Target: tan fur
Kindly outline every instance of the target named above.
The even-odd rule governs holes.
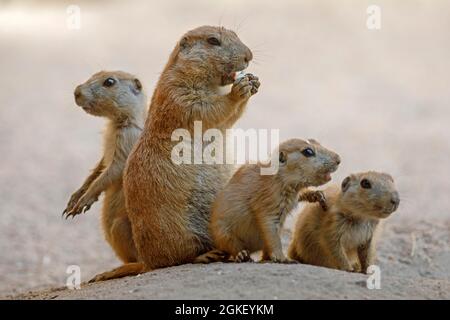
[[[171,141],[171,135],[175,129],[183,128],[189,130],[193,136],[193,121],[202,121],[203,129],[216,128],[223,131],[233,125],[242,114],[250,96],[256,93],[259,83],[257,78],[250,75],[239,81],[234,82],[230,93],[223,95],[217,94],[220,86],[232,84],[234,72],[245,69],[252,58],[252,53],[239,39],[234,32],[223,28],[203,26],[186,33],[176,45],[154,91],[150,107],[150,115],[146,122],[143,133],[128,161],[124,177],[124,188],[127,206],[139,259],[148,270],[191,262],[200,254],[211,249],[212,243],[208,231],[210,208],[217,192],[223,187],[230,177],[230,167],[225,165],[177,165],[171,161],[171,150],[176,143]],[[207,39],[211,37],[215,37],[221,41],[221,46],[210,45]]]
[[[261,164],[244,165],[235,173],[227,185],[218,195],[213,206],[210,228],[215,247],[237,258],[236,261],[247,261],[248,254],[263,249],[263,260],[270,260],[276,262],[291,262],[284,256],[279,234],[286,217],[298,204],[299,194],[304,188],[321,185],[329,181],[331,172],[336,170],[340,160],[338,155],[322,146],[315,141],[310,143],[299,139],[291,139],[279,145],[280,159],[280,166],[278,172],[273,175],[260,175]],[[311,148],[315,152],[315,156],[307,157],[301,152],[307,148]],[[313,191],[306,191],[310,196],[299,196],[303,199],[320,199],[312,196]]]
[[[73,194],[64,212],[67,216],[74,216],[88,210],[92,204],[96,201],[101,193],[105,192],[102,214],[102,223],[105,237],[119,258],[124,262],[135,262],[137,258],[136,250],[133,242],[130,223],[126,211],[122,185],[122,175],[126,161],[131,150],[141,133],[146,113],[146,97],[142,90],[142,86],[137,78],[127,73],[119,71],[111,72],[102,71],[94,75],[88,80],[76,88],[75,93],[76,103],[88,113],[97,116],[106,117],[108,121],[104,135],[103,156],[96,167],[79,190]],[[110,77],[116,82],[110,87],[106,87],[103,82]]]
[[[384,173],[370,172],[366,172],[351,175],[344,180],[341,188],[334,185],[325,190],[326,203],[330,210],[326,211],[317,204],[309,204],[303,210],[297,220],[293,237],[288,252],[288,256],[303,263],[350,271],[366,272],[368,266],[374,263],[375,257],[376,232],[379,228],[379,220],[387,217],[396,210],[400,201],[392,177]],[[360,184],[364,178],[371,183],[371,189],[363,188]]]

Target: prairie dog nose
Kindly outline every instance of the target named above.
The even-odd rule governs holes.
[[[248,63],[253,59],[253,55],[250,49],[247,49],[245,55],[244,60],[247,64]]]
[[[390,201],[390,202],[394,207],[396,209],[398,208],[400,201],[400,199],[398,193],[394,193]]]
[[[75,102],[78,104],[76,105],[80,105],[82,97],[83,96],[82,93],[80,85],[78,86],[77,86],[74,92],[74,94]]]
[[[81,95],[81,91],[80,86],[77,86],[74,92],[75,99],[79,98]]]

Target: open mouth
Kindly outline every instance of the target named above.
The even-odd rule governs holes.
[[[331,173],[329,172],[325,173],[324,173],[320,175],[320,180],[324,183],[326,183],[332,180]]]
[[[326,172],[324,173],[319,173],[315,175],[316,176],[311,179],[313,180],[312,184],[317,185],[322,185],[332,180],[331,174],[330,172]]]
[[[331,178],[331,174],[337,170],[337,166],[330,168],[328,171],[324,172],[322,176],[323,176],[323,179],[327,182],[331,181],[332,177]]]

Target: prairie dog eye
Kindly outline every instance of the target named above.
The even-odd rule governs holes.
[[[209,37],[207,40],[208,43],[215,46],[220,46],[221,44],[219,40],[215,37]]]
[[[364,180],[361,180],[360,184],[362,188],[366,189],[370,189],[372,187],[370,181],[366,179],[362,179]]]
[[[103,86],[105,87],[109,87],[113,86],[116,82],[116,80],[112,78],[108,78],[103,82]]]
[[[301,153],[306,157],[311,157],[315,156],[315,153],[313,149],[309,148],[306,148],[302,150]]]

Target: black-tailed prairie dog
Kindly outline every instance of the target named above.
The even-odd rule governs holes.
[[[104,135],[103,156],[81,187],[72,196],[64,212],[66,216],[74,216],[87,211],[98,198],[101,193],[105,192],[102,214],[102,223],[106,239],[112,247],[119,258],[124,262],[135,262],[137,258],[136,250],[132,238],[131,226],[126,212],[122,184],[123,171],[126,161],[131,150],[141,133],[145,119],[147,99],[143,91],[141,83],[135,76],[121,71],[109,72],[102,71],[93,75],[90,79],[76,88],[74,93],[76,102],[86,112],[92,115],[104,117],[108,119]]]
[[[338,154],[324,147],[314,140],[289,139],[279,145],[279,168],[277,173],[273,175],[260,175],[261,164],[250,164],[241,166],[223,190],[218,195],[213,206],[211,218],[210,229],[216,249],[199,257],[195,262],[203,262],[214,261],[214,254],[224,252],[221,257],[231,256],[231,259],[238,262],[250,260],[249,254],[259,250],[263,250],[263,260],[269,260],[275,262],[292,262],[284,256],[279,234],[286,217],[297,205],[299,200],[320,201],[320,193],[306,190],[305,188],[322,185],[331,179],[331,173],[336,170],[340,162]]]
[[[288,252],[289,257],[303,263],[349,271],[366,272],[368,267],[374,263],[375,257],[375,234],[378,228],[379,220],[387,217],[399,207],[400,199],[391,175],[371,171],[351,175],[344,179],[340,188],[335,185],[331,186],[324,191],[328,208],[326,212],[319,206],[315,204],[308,204],[300,214],[296,223],[294,234]]]
[[[223,187],[230,177],[232,168],[226,165],[194,164],[175,164],[171,158],[171,151],[178,141],[172,141],[171,137],[175,129],[187,129],[193,137],[194,121],[201,121],[203,130],[214,128],[222,131],[231,127],[241,116],[250,97],[257,92],[259,85],[258,79],[251,75],[235,81],[236,73],[246,69],[252,59],[252,52],[245,46],[234,32],[221,27],[203,26],[190,31],[183,35],[172,52],[159,80],[151,100],[149,115],[142,134],[129,158],[124,177],[124,188],[127,206],[140,263],[125,265],[105,274],[96,280],[103,280],[138,273],[158,268],[192,262],[198,255],[211,249],[212,241],[208,232],[211,205],[218,191]],[[219,93],[219,87],[232,84],[231,92],[224,95]]]

